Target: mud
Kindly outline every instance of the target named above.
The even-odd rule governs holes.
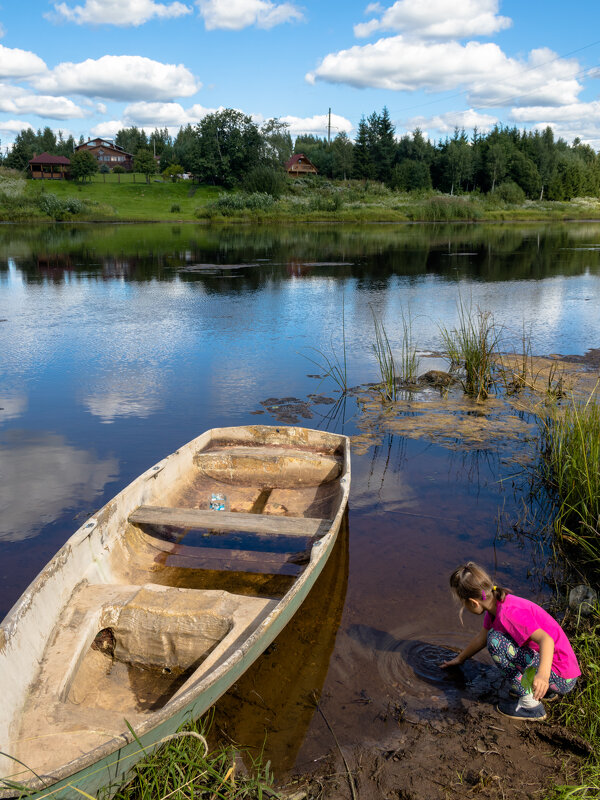
[[[571,737],[560,725],[551,721],[535,728],[527,727],[496,715],[489,707],[472,705],[462,708],[446,720],[413,724],[400,721],[394,733],[371,745],[333,752],[310,774],[295,778],[285,786],[284,795],[311,798],[378,800],[385,798],[400,798],[404,800],[441,800],[473,797],[518,800],[538,798],[555,784],[567,781],[583,752],[589,752],[587,744]]]

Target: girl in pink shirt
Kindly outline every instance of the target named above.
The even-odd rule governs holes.
[[[460,665],[487,645],[491,657],[510,682],[511,697],[498,703],[497,710],[504,715],[517,719],[542,720],[547,717],[541,699],[551,700],[572,690],[580,673],[578,662],[566,635],[556,620],[537,604],[512,594],[506,589],[495,585],[487,572],[472,561],[455,569],[450,578],[450,583],[453,593],[462,604],[461,615],[464,609],[483,617],[483,628],[458,656],[440,665],[444,668]],[[536,669],[531,688],[522,684],[524,673],[529,666]]]

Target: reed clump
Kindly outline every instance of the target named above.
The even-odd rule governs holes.
[[[581,550],[588,562],[597,566],[597,561],[600,556],[600,407],[595,389],[585,403],[570,396],[566,403],[549,406],[547,412],[541,421],[542,467],[544,478],[553,496],[556,508],[554,527],[559,540],[574,545]]]
[[[375,341],[372,346],[378,364],[381,380],[382,394],[386,400],[393,401],[397,399],[398,388],[402,385],[413,384],[416,380],[418,372],[419,361],[412,331],[412,317],[409,310],[401,309],[402,327],[402,339],[400,345],[399,361],[395,358],[387,332],[382,322],[377,317],[373,308],[371,308],[375,332]]]
[[[451,370],[458,371],[458,378],[466,394],[478,400],[486,399],[494,382],[494,373],[499,357],[498,347],[500,338],[500,332],[495,323],[491,312],[474,309],[459,299],[458,308],[458,325],[451,329],[439,326],[444,348],[444,355],[449,361]]]

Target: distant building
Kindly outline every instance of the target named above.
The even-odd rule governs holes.
[[[45,152],[38,155],[34,155],[34,158],[29,161],[29,168],[33,179],[65,180],[69,175],[70,169],[70,159],[64,156],[51,155]]]
[[[308,157],[301,153],[299,154],[295,154],[286,162],[285,167],[288,174],[293,177],[300,177],[304,175],[311,174],[315,175],[318,174],[318,170]]]
[[[101,138],[97,138],[77,146],[75,150],[86,150],[92,153],[97,160],[100,168],[105,165],[112,169],[118,165],[130,172],[133,168],[133,155],[127,152],[121,147],[108,139]]]

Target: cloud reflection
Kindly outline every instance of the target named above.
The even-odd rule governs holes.
[[[0,423],[20,417],[25,411],[27,407],[27,395],[0,395]]]
[[[64,437],[49,433],[36,433],[25,431],[10,431],[0,443],[0,541],[16,542],[37,536],[43,527],[60,517],[66,510],[88,503],[92,504],[104,487],[118,472],[118,461],[114,458],[98,460],[92,452],[67,444]]]
[[[129,375],[108,375],[99,387],[93,388],[83,400],[83,404],[91,414],[100,418],[103,423],[109,424],[119,417],[133,417],[145,418],[149,416],[162,406],[161,393],[162,389],[159,376],[153,372],[141,373],[135,373],[135,380]]]

